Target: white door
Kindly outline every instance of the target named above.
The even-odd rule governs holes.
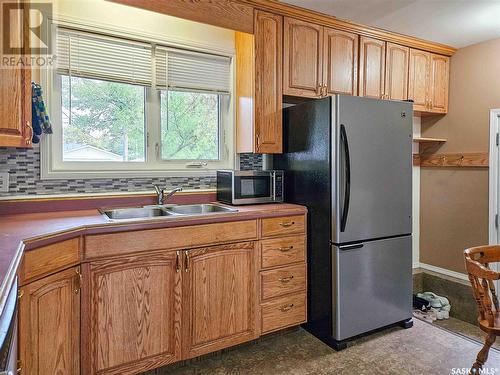
[[[491,245],[496,244],[500,244],[500,232],[499,228],[500,224],[500,149],[499,145],[500,141],[500,109],[492,109],[490,112],[490,133],[489,170],[489,242]],[[500,271],[500,263],[495,263],[489,266],[496,271]],[[496,287],[499,291],[500,282],[496,281]]]

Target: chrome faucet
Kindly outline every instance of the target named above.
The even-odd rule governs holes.
[[[156,192],[158,199],[158,205],[164,205],[166,200],[172,196],[176,193],[182,191],[182,187],[178,187],[167,193],[166,193],[165,189],[161,189],[158,185],[153,185],[154,188]]]

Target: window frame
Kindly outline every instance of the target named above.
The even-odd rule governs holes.
[[[66,162],[62,160],[63,145],[62,140],[61,107],[61,76],[52,69],[47,69],[41,72],[40,81],[45,89],[44,94],[49,110],[53,124],[53,134],[47,137],[43,137],[41,143],[41,179],[76,179],[116,178],[159,177],[197,177],[214,176],[217,169],[233,169],[238,160],[235,150],[236,143],[235,124],[235,83],[234,52],[194,48],[187,43],[187,48],[196,52],[211,53],[231,58],[230,71],[231,91],[229,95],[219,94],[219,144],[220,160],[161,160],[161,112],[160,105],[161,91],[153,87],[144,87],[145,93],[145,162],[134,161],[124,162]],[[134,40],[179,48],[180,44],[177,40],[173,46],[168,39],[151,36],[151,38],[141,35]],[[101,32],[116,37],[121,35],[107,30],[102,27],[85,27],[62,22],[63,26],[90,32]],[[55,27],[61,22],[56,23],[52,20],[48,29],[52,32],[52,39],[55,43]],[[128,38],[130,34],[125,31],[121,37]],[[201,166],[191,166],[201,162]]]

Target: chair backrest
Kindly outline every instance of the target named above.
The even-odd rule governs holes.
[[[500,311],[499,303],[494,282],[496,280],[500,280],[500,273],[494,271],[489,268],[490,263],[500,262],[500,246],[481,246],[468,249],[464,251],[465,264],[471,284],[474,297],[478,306],[481,321],[487,321],[489,327],[494,327],[495,319],[495,313]]]

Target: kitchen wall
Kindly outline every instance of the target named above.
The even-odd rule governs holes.
[[[461,273],[465,272],[463,261],[463,251],[466,247],[488,244],[488,169],[460,168],[455,169],[437,168],[421,168],[420,261],[425,264]],[[500,108],[500,76],[499,72],[500,54],[500,38],[459,49],[451,59],[450,82],[449,111],[446,116],[422,119],[422,136],[446,138],[447,142],[434,152],[442,153],[479,152],[488,152],[489,136],[489,109]]]
[[[112,30],[121,30],[131,35],[135,33],[142,35],[160,35],[165,36],[175,44],[204,47],[215,50],[234,51],[234,31],[202,24],[101,0],[53,0],[53,16],[76,24],[85,23]],[[188,189],[207,189],[215,187],[215,177],[198,177],[136,178],[132,179],[126,178],[54,180],[40,180],[40,149],[36,146],[32,149],[0,148],[0,171],[6,171],[10,173],[9,193],[0,193],[0,197],[44,195],[51,194],[121,192],[151,190],[151,184],[157,183],[173,187],[181,185]],[[262,163],[261,155],[241,154],[241,169],[262,169]],[[34,80],[38,80],[37,72],[34,72]]]

